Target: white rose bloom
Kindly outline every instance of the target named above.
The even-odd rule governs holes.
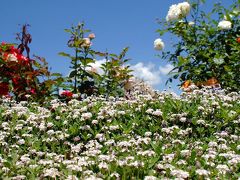
[[[175,5],[170,6],[166,19],[166,21],[170,21],[177,20],[179,17],[181,13],[181,11],[178,6],[179,5],[173,4]]]
[[[171,21],[176,20],[183,17],[187,16],[189,14],[191,6],[190,5],[188,2],[182,2],[182,3],[171,5],[173,6],[170,6],[168,13],[166,17],[166,21]]]
[[[229,21],[225,20],[221,21],[220,21],[218,25],[218,29],[219,28],[222,30],[227,30],[231,29],[232,25],[233,24]]]
[[[185,17],[186,16],[189,14],[191,6],[190,5],[188,2],[181,2],[183,3],[179,3],[178,6],[181,11],[181,16]]]
[[[18,60],[15,54],[9,54],[7,57],[8,62],[9,61],[18,62]]]
[[[83,38],[84,42],[82,45],[82,47],[90,47],[92,44],[90,39],[88,38]]]
[[[157,50],[162,50],[164,47],[165,46],[163,41],[161,41],[163,40],[159,38],[155,40],[154,43],[154,49]]]

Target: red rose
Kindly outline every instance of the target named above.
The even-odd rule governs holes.
[[[36,94],[36,90],[32,88],[31,87],[30,93],[35,94]]]
[[[1,83],[0,84],[0,93],[1,97],[2,95],[6,95],[5,96],[9,94],[9,87],[8,83],[4,82],[3,82]]]
[[[64,96],[70,98],[74,95],[73,94],[71,91],[66,90],[62,92],[61,95],[62,96]]]

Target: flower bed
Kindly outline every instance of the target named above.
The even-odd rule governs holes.
[[[112,97],[106,98],[92,96],[80,101],[73,99],[66,104],[56,99],[48,103],[43,107],[37,104],[23,101],[19,103],[6,99],[1,99],[0,110],[0,174],[1,178],[24,179],[48,178],[67,179],[127,179],[131,177],[135,179],[158,179],[168,178],[191,179],[238,179],[240,170],[240,100],[240,95],[236,93],[224,94],[224,91],[214,92],[210,90],[202,89],[177,96],[171,93],[160,93],[140,95],[136,90],[128,100],[123,98],[117,99]]]

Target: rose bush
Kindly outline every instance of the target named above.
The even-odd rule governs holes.
[[[64,30],[72,35],[68,43],[68,47],[74,50],[74,56],[60,51],[59,55],[67,57],[72,60],[71,61],[72,66],[70,68],[72,69],[68,77],[69,84],[68,87],[69,90],[73,91],[73,93],[78,93],[86,95],[100,94],[106,96],[114,95],[115,96],[124,96],[124,85],[128,80],[131,77],[129,67],[125,65],[129,59],[124,59],[127,52],[129,48],[124,48],[122,52],[118,55],[106,52],[101,52],[95,51],[92,47],[92,42],[95,38],[95,34],[91,33],[90,34],[91,30],[85,29],[84,23],[80,23],[76,26],[74,26],[70,29]],[[100,57],[105,59],[105,62],[100,66],[104,74],[99,74],[96,68],[92,67],[96,63],[95,57]]]
[[[239,77],[240,67],[240,47],[239,43],[240,31],[240,21],[239,0],[234,3],[229,9],[225,9],[221,4],[216,4],[210,14],[200,10],[200,3],[204,3],[204,0],[197,1],[192,1],[191,4],[185,2],[174,5],[171,6],[165,19],[159,21],[161,28],[157,31],[161,36],[168,32],[176,37],[174,42],[172,51],[164,52],[162,54],[162,58],[167,60],[174,65],[174,69],[170,73],[171,76],[168,81],[172,82],[172,79],[179,79],[182,83],[189,79],[196,84],[202,84],[212,78],[216,79],[220,84],[222,88],[227,88],[231,91],[236,91],[240,90],[240,81]]]
[[[21,33],[18,33],[17,39],[21,40],[21,42],[17,48],[12,44],[6,43],[2,43],[0,46],[0,92],[0,96],[7,96],[12,97],[19,101],[24,100],[30,97],[34,100],[43,102],[46,98],[50,97],[54,90],[61,81],[60,74],[54,73],[50,73],[48,70],[48,65],[44,58],[41,58],[37,56],[34,56],[34,59],[31,59],[29,54],[31,49],[27,45],[32,41],[31,36],[27,31],[27,25],[24,25]],[[27,55],[23,55],[25,50]],[[55,76],[55,79],[51,79]]]
[[[85,23],[80,23],[76,26],[72,26],[71,29],[66,29],[65,31],[71,34],[71,36],[68,42],[68,47],[72,49],[74,51],[74,55],[72,56],[69,54],[62,52],[58,54],[65,57],[68,57],[71,61],[71,65],[73,66],[69,67],[72,69],[68,77],[68,82],[70,82],[70,86],[69,89],[70,89],[75,93],[85,93],[90,95],[91,94],[95,91],[94,86],[94,81],[93,76],[94,74],[86,70],[89,66],[90,68],[90,63],[94,63],[96,61],[92,58],[95,52],[91,49],[92,41],[95,37],[93,33],[88,35],[88,37],[86,37],[86,33],[90,32],[90,30],[85,29],[84,24]]]
[[[9,89],[10,90],[11,89],[14,94],[19,98],[22,98],[24,95],[29,94],[33,94],[35,93],[35,89],[34,84],[30,81],[32,81],[28,76],[29,72],[31,68],[30,63],[30,59],[22,55],[19,50],[12,45],[10,44],[2,43],[0,47],[0,63],[1,61],[0,68],[1,85],[2,89],[0,95],[10,95]]]

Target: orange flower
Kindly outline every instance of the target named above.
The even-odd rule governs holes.
[[[240,38],[239,36],[236,40],[239,44],[240,42]]]
[[[182,88],[187,88],[193,83],[189,80],[186,80],[182,85]]]
[[[219,84],[217,79],[214,77],[213,77],[209,79],[204,83],[204,85],[209,86],[213,86]]]

